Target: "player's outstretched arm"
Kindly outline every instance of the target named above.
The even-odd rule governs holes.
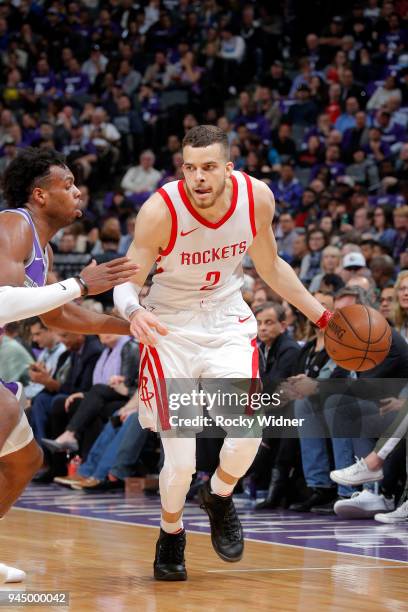
[[[278,256],[277,247],[272,228],[272,221],[275,207],[273,194],[267,185],[255,179],[251,179],[253,183],[255,206],[255,218],[257,233],[249,252],[258,273],[265,282],[284,299],[301,311],[313,322],[324,326],[325,320],[325,309],[309,292],[303,285],[289,264]]]
[[[123,317],[130,322],[131,333],[142,343],[148,345],[155,345],[157,341],[157,333],[164,336],[168,333],[166,328],[153,313],[147,311],[140,305],[138,296],[159,254],[166,249],[170,240],[172,219],[169,211],[161,196],[156,192],[149,198],[140,211],[136,220],[134,238],[127,254],[131,261],[137,264],[140,268],[131,280],[119,286],[114,288],[114,301],[116,307]]]
[[[0,325],[4,325],[9,322],[39,315],[63,305],[80,296],[86,288],[90,295],[97,294],[111,288],[116,284],[122,282],[132,275],[138,269],[126,258],[122,258],[101,266],[94,264],[87,266],[81,273],[81,280],[72,277],[60,283],[56,282],[46,287],[24,287],[25,276],[24,263],[30,255],[32,244],[32,233],[27,223],[12,213],[5,213],[1,219],[0,230],[1,234],[0,249]]]

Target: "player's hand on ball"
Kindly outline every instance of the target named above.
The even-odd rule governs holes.
[[[168,329],[160,323],[159,319],[152,313],[140,308],[131,316],[130,325],[131,332],[134,336],[137,339],[142,343],[148,346],[153,346],[157,344],[158,339],[157,334],[164,336],[168,334]]]

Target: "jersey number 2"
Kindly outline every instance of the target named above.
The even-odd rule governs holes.
[[[205,285],[200,288],[200,290],[204,291],[205,290],[212,290],[219,281],[220,279],[220,275],[221,275],[220,271],[211,271],[213,272],[208,272],[206,276],[206,281],[210,282],[208,283],[210,284]]]

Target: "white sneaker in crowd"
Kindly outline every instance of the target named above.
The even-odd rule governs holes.
[[[383,473],[382,469],[376,470],[370,470],[367,466],[365,461],[363,458],[359,459],[356,456],[356,463],[346,468],[332,471],[330,474],[330,478],[337,483],[346,486],[360,485],[369,482],[380,481],[383,477]]]
[[[393,498],[389,499],[384,497],[385,496],[375,494],[368,490],[364,490],[361,492],[357,492],[352,495],[351,498],[337,501],[334,506],[334,513],[341,518],[348,519],[367,518],[371,518],[379,512],[391,512],[395,507]]]
[[[406,500],[392,512],[386,513],[379,513],[374,516],[375,520],[382,523],[391,523],[395,524],[400,523],[408,523],[408,500]]]

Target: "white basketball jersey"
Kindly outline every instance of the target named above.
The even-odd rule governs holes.
[[[231,177],[233,190],[229,209],[217,223],[213,223],[203,218],[190,202],[183,181],[172,181],[157,191],[162,196],[170,211],[172,219],[172,226],[169,244],[161,253],[157,261],[157,270],[153,278],[153,285],[144,303],[166,305],[182,310],[187,310],[206,299],[224,301],[240,291],[243,280],[242,260],[252,242],[256,232],[253,192],[250,178],[245,173],[234,171]]]

